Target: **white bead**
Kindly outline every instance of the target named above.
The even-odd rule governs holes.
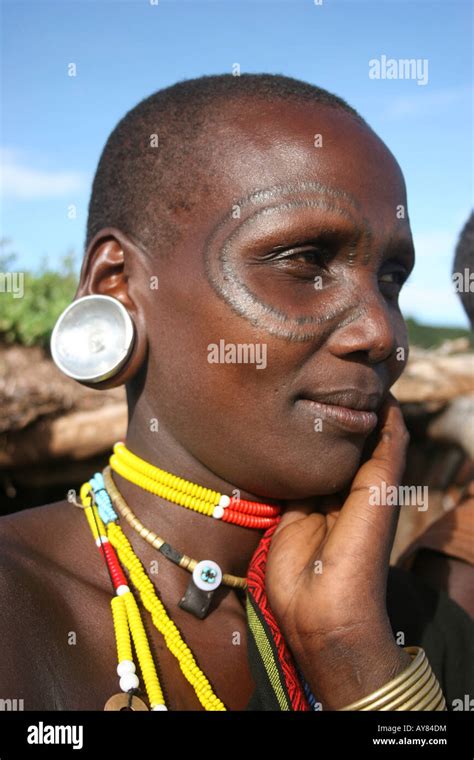
[[[220,519],[223,517],[224,513],[224,508],[220,506],[216,506],[213,511],[212,516],[216,519]]]
[[[192,573],[193,581],[198,588],[205,591],[213,591],[219,586],[222,580],[222,572],[220,566],[215,562],[211,560],[204,560],[197,563]]]
[[[136,689],[139,685],[139,680],[137,675],[133,673],[128,673],[120,678],[120,687],[122,691],[127,692],[131,689]]]
[[[95,539],[96,546],[100,547],[102,543],[109,543],[109,539],[105,536],[100,536]]]
[[[117,669],[117,674],[121,677],[126,675],[130,673],[136,673],[136,667],[133,661],[127,660],[123,660],[118,664]]]
[[[152,711],[167,711],[168,708],[163,704],[159,704],[152,707]]]
[[[231,502],[230,497],[226,495],[222,495],[220,498],[219,502],[219,506],[225,508],[229,506]]]
[[[116,595],[119,596],[120,596],[130,591],[130,587],[129,589],[128,585],[125,585],[121,584],[116,590]]]

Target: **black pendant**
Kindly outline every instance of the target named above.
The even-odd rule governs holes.
[[[198,588],[194,582],[192,577],[184,595],[179,603],[179,607],[187,611],[200,619],[204,619],[208,613],[214,591],[205,591]]]
[[[196,564],[192,573],[192,577],[184,596],[179,603],[179,606],[200,619],[204,619],[208,614],[214,591],[220,586],[222,579],[222,572],[218,564],[211,560],[202,560]]]

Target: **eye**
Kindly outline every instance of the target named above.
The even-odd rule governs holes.
[[[315,270],[325,269],[331,255],[327,248],[320,246],[312,244],[304,244],[290,248],[274,248],[266,258],[274,263],[278,268],[293,272],[302,276],[307,273],[310,278]]]
[[[396,284],[401,287],[405,282],[407,278],[407,273],[403,271],[399,270],[398,271],[394,271],[382,274],[379,278],[379,281],[382,282],[392,284]]]
[[[409,275],[408,271],[403,268],[393,269],[394,270],[384,272],[379,275],[380,290],[388,299],[397,300],[399,294]]]
[[[325,261],[325,254],[323,250],[312,247],[309,247],[304,249],[300,249],[293,252],[287,252],[285,258],[289,259],[292,262],[321,266]]]

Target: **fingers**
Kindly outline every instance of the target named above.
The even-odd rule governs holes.
[[[321,515],[337,515],[343,503],[340,494],[332,494],[327,496],[313,497],[308,499],[296,500],[291,500],[286,503],[286,506],[274,535],[275,535],[288,525],[304,518],[311,514],[317,513]]]
[[[378,478],[388,483],[398,484],[404,471],[406,454],[409,438],[400,407],[395,398],[390,393],[380,413],[380,431],[379,438],[371,457],[359,470],[355,477],[351,488],[351,492],[358,489],[373,485]]]
[[[315,511],[314,508],[314,503],[309,502],[307,499],[303,501],[289,501],[283,513],[276,530],[275,529],[274,537],[285,528],[289,525],[305,517]]]
[[[388,563],[399,513],[399,500],[386,498],[390,486],[397,488],[404,469],[406,450],[409,438],[400,408],[394,397],[390,395],[381,411],[380,418],[380,432],[377,444],[370,459],[360,468],[353,481],[349,495],[343,506],[336,524],[328,539],[325,550],[329,552],[337,552],[345,545],[351,556],[359,556],[375,566],[378,563]]]
[[[375,571],[377,565],[388,566],[388,560],[393,542],[399,511],[398,504],[388,504],[384,496],[389,485],[397,487],[403,472],[407,445],[409,439],[400,408],[394,397],[390,394],[380,412],[379,432],[377,441],[371,457],[357,472],[348,495],[337,517],[326,536],[324,551],[327,558],[331,557],[339,559],[345,555],[359,558],[369,570]],[[300,521],[316,511],[316,499],[290,501],[274,534],[274,538],[285,528]],[[323,502],[319,498],[318,507]]]

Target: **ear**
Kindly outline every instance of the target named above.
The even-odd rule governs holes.
[[[133,347],[129,358],[116,375],[99,383],[82,383],[95,389],[108,389],[122,385],[130,381],[138,372],[146,360],[148,346],[144,308],[145,299],[137,298],[133,299],[131,295],[131,284],[135,284],[134,293],[140,293],[140,284],[146,280],[146,255],[142,249],[116,228],[103,228],[91,241],[84,257],[79,283],[75,299],[88,295],[108,295],[120,301],[127,310],[134,324],[135,334]]]

